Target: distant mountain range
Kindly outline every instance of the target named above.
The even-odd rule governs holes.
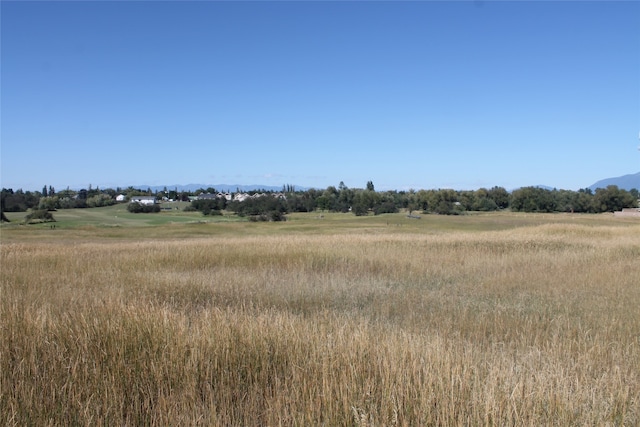
[[[281,191],[284,186],[274,186],[255,184],[248,185],[234,184],[189,184],[185,185],[166,185],[157,186],[143,185],[133,186],[134,188],[145,189],[150,188],[153,192],[162,191],[166,188],[168,190],[172,190],[194,192],[199,189],[213,188],[219,192],[243,192],[264,190],[267,191]],[[615,185],[624,190],[640,189],[640,171],[638,173],[603,179],[598,181],[587,188],[594,191],[598,188],[605,188],[610,185]],[[294,185],[292,186],[298,191],[305,191],[310,188]],[[550,186],[539,185],[536,187],[552,190]]]
[[[640,173],[630,174],[618,177],[608,178],[598,181],[592,185],[587,187],[593,191],[598,188],[605,188],[610,185],[616,185],[618,188],[623,189],[628,191],[634,189],[640,189]]]
[[[267,191],[282,191],[283,186],[272,186],[256,184],[247,185],[233,184],[189,184],[185,185],[169,185],[153,186],[145,185],[133,186],[133,187],[145,190],[149,187],[153,192],[162,191],[166,188],[168,191],[175,190],[179,192],[194,192],[200,189],[205,189],[212,188],[219,192],[243,192],[264,190]],[[305,187],[295,186],[296,191],[304,191],[309,189]]]

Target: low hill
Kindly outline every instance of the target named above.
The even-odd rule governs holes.
[[[590,189],[594,191],[598,188],[605,188],[610,185],[616,185],[618,188],[623,189],[628,191],[634,189],[640,189],[640,172],[634,174],[630,174],[618,177],[608,178],[598,181],[592,185],[588,187]]]

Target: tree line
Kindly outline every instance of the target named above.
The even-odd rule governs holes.
[[[269,220],[283,219],[284,213],[321,211],[334,212],[351,212],[357,216],[362,215],[392,213],[402,210],[407,211],[410,215],[414,212],[427,214],[458,215],[474,211],[494,211],[508,209],[519,212],[558,212],[597,213],[618,211],[624,208],[638,206],[639,193],[637,189],[627,191],[612,185],[595,191],[584,189],[577,191],[550,189],[535,187],[523,187],[510,193],[502,187],[484,188],[472,191],[458,191],[450,189],[443,189],[376,192],[373,184],[370,180],[364,188],[349,188],[342,181],[338,187],[330,186],[323,190],[313,189],[302,191],[283,191],[284,197],[260,197],[241,201],[228,201],[222,198],[193,201],[189,209],[201,211],[204,215],[220,215],[224,209],[252,219]]]
[[[128,199],[134,196],[154,196],[162,198],[158,192],[154,192],[149,188],[145,190],[131,187],[114,189],[110,188],[102,189],[89,187],[88,189],[72,190],[68,188],[57,192],[52,186],[44,186],[42,191],[24,191],[20,189],[16,190],[3,188],[1,194],[3,212],[23,212],[29,209],[49,210],[79,208],[89,208],[107,206],[115,204],[117,196],[121,194]],[[176,191],[175,200],[189,201],[189,193],[180,193],[181,199]],[[170,196],[171,191],[165,193]]]
[[[281,197],[274,197],[277,193],[262,190],[268,197],[249,198],[243,201],[228,200],[223,197],[205,200],[193,200],[188,209],[201,211],[205,215],[218,215],[223,210],[234,212],[238,215],[260,220],[283,220],[285,213],[322,211],[331,212],[351,212],[356,215],[392,213],[402,210],[429,214],[458,215],[473,211],[492,211],[508,209],[520,212],[560,212],[597,213],[618,211],[628,207],[638,207],[639,189],[628,191],[613,185],[595,190],[583,189],[577,191],[550,189],[535,187],[525,187],[509,192],[502,187],[484,188],[468,191],[444,189],[397,191],[376,191],[372,181],[367,181],[365,188],[349,188],[342,182],[336,187],[331,185],[325,189],[309,189],[301,191],[290,185],[283,186]],[[101,207],[116,204],[116,195],[123,194],[128,198],[141,195],[154,196],[159,200],[189,201],[191,197],[202,193],[217,194],[214,188],[200,189],[193,192],[180,192],[166,189],[154,192],[150,189],[144,190],[131,187],[111,189],[89,188],[76,191],[68,189],[57,191],[52,186],[44,186],[42,191],[15,191],[3,188],[1,194],[1,210],[4,218],[4,212],[23,212],[29,210],[53,211],[57,209]]]

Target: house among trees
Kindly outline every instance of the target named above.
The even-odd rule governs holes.
[[[233,201],[243,202],[249,199],[258,199],[258,198],[270,196],[274,198],[279,199],[286,200],[286,195],[283,193],[256,193],[252,194],[244,193],[238,193],[233,196]]]
[[[138,203],[142,205],[151,205],[156,204],[156,197],[154,196],[132,196],[130,200],[130,203]]]
[[[238,193],[234,195],[233,200],[233,201],[242,202],[252,197],[249,194],[245,193]]]
[[[198,195],[196,199],[199,200],[209,200],[224,199],[228,201],[232,200],[232,198],[231,194],[227,193],[222,193],[218,192],[217,194],[207,193],[202,193]]]

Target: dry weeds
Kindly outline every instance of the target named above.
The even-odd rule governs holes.
[[[612,227],[604,221],[598,225],[546,224],[493,232],[411,233],[406,232],[232,236],[163,241],[8,243],[1,244],[0,332],[0,423],[4,425],[443,425],[640,425],[640,226]]]

